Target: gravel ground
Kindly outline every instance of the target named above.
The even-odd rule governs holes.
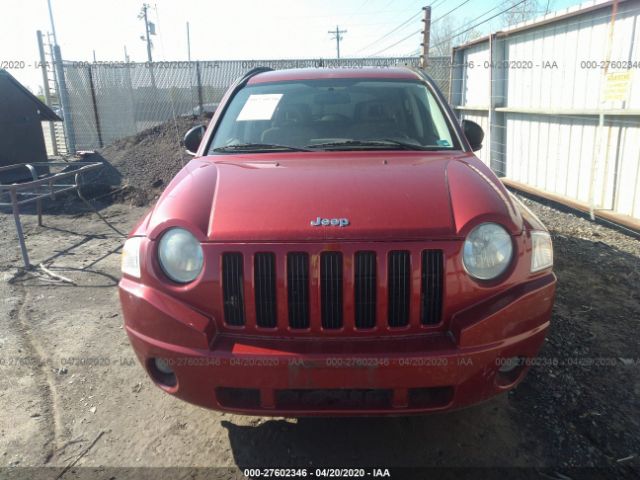
[[[37,227],[33,215],[23,216],[33,263],[45,262],[50,269],[74,281],[74,286],[31,274],[15,277],[19,256],[10,215],[0,213],[0,228],[11,234],[0,236],[0,291],[3,303],[0,319],[0,466],[65,466],[77,461],[76,466],[202,466],[230,467],[230,471],[255,466],[480,466],[553,467],[547,478],[582,478],[568,469],[573,466],[640,466],[639,412],[640,354],[637,335],[640,318],[640,242],[631,236],[527,199],[524,200],[550,228],[554,240],[558,289],[551,330],[538,362],[517,390],[480,405],[457,412],[416,417],[333,419],[291,419],[248,417],[208,411],[177,400],[154,387],[136,361],[123,330],[116,289],[121,238],[75,200],[45,216],[45,227]],[[147,210],[128,203],[101,205],[101,212],[121,231],[127,231]]]
[[[551,332],[540,354],[541,367],[532,369],[527,380],[511,396],[513,403],[527,413],[529,425],[545,440],[543,444],[547,456],[566,451],[565,462],[570,465],[583,466],[637,462],[640,451],[640,379],[638,368],[640,364],[640,349],[637,339],[640,316],[640,240],[574,215],[523,197],[524,202],[542,219],[552,234],[554,245],[555,271],[559,279]]]

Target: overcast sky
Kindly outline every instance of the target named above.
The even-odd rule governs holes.
[[[192,60],[305,58],[335,58],[335,43],[327,31],[337,25],[347,30],[341,43],[341,55],[347,57],[374,55],[421,28],[420,15],[378,42],[380,38],[419,12],[422,6],[433,3],[433,21],[465,1],[463,0],[210,0],[149,0],[150,7],[149,16],[157,30],[153,52],[154,60],[187,60],[186,21],[190,22]],[[65,60],[92,60],[94,51],[98,61],[123,60],[125,45],[132,61],[146,61],[146,45],[139,37],[144,33],[143,22],[137,18],[143,2],[139,0],[52,0],[58,42]],[[41,73],[34,65],[38,60],[36,30],[51,31],[46,0],[2,0],[0,19],[0,61],[25,61],[24,69],[8,69],[13,75],[35,92],[41,84]],[[458,23],[469,22],[490,9],[498,13],[503,2],[495,0],[469,0],[450,16]],[[421,39],[418,33],[384,51],[381,56],[411,55],[418,49]],[[556,0],[551,2],[554,11],[580,2],[576,0]],[[482,26],[484,32],[501,28],[501,21],[497,19]]]

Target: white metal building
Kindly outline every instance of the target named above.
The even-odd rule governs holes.
[[[479,157],[504,178],[506,184],[526,187],[585,209],[590,208],[603,217],[609,216],[636,227],[640,222],[640,0],[603,1],[596,0],[497,32],[454,49],[450,99],[460,118],[472,120],[484,127],[486,137]]]

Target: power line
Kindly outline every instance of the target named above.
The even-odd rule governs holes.
[[[459,5],[443,15],[432,21],[432,25],[438,21],[444,18],[470,1],[471,0],[466,0],[460,4]]]
[[[464,28],[470,24],[471,23],[476,21],[490,13],[494,11],[499,9],[502,5],[498,5],[486,11],[480,15],[467,22],[466,24],[461,26],[458,30],[460,30]]]
[[[420,54],[421,49],[419,48],[417,49],[415,49],[403,55],[400,56],[404,57],[412,57]]]
[[[371,0],[364,0],[364,1],[356,11],[354,11],[351,15],[350,14],[344,22],[350,25],[350,20],[355,16],[357,12],[361,11]]]
[[[376,44],[385,38],[394,33],[406,25],[420,15],[423,11],[419,11],[408,19],[381,37],[380,37],[366,46],[358,50],[356,53],[363,51]]]
[[[364,0],[364,1],[356,11],[357,12],[358,12],[364,8],[371,0]],[[350,15],[353,16],[353,15],[354,14]],[[355,12],[354,13],[355,15]]]
[[[421,10],[384,35],[373,42],[362,48],[355,53],[358,53],[369,48],[374,45],[378,43],[392,34],[406,26],[414,19],[422,14],[422,8]],[[387,50],[393,47],[406,40],[415,34],[423,30],[420,30],[411,34],[386,48],[375,53],[369,56],[370,57],[374,56]],[[443,0],[436,0],[429,6],[433,8],[438,2]]]
[[[392,5],[395,1],[396,0],[391,0],[383,7],[382,7],[383,9],[388,7]]]
[[[393,47],[407,40],[413,36],[417,34],[422,32],[422,28],[419,29],[391,45],[371,55],[369,55],[369,57],[373,57],[378,55],[383,52],[388,50]]]
[[[360,12],[337,14],[336,13],[319,15],[314,14],[292,15],[278,15],[277,18],[282,19],[317,20],[315,19],[330,18],[335,18],[338,16],[359,17],[368,16],[375,16],[381,14],[406,13],[407,9],[406,7],[402,8],[385,9],[389,4],[380,10],[371,10],[364,12]]]
[[[457,32],[444,40],[435,45],[432,45],[431,48],[436,48],[441,45],[446,43],[450,40],[467,32],[477,27],[518,6],[527,1],[528,0],[521,0],[520,2],[510,7],[505,9],[490,17],[462,31]],[[394,43],[368,56],[371,57],[376,56],[396,46],[422,31],[422,29],[418,29],[418,30],[410,34]],[[481,18],[500,7],[494,7],[474,19],[470,23],[478,19]]]
[[[472,30],[478,26],[483,24],[522,4],[528,0],[521,0],[521,1],[508,8],[503,10],[492,16],[462,31],[456,33],[444,40],[435,45],[432,46],[432,48],[436,48],[441,45],[445,44],[454,38],[459,36]],[[472,21],[472,22],[486,15],[498,7],[495,7],[484,13]]]
[[[432,9],[436,7],[438,3],[439,3],[444,0],[436,0],[430,5],[429,5]]]

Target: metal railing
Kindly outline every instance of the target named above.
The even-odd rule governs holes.
[[[47,198],[54,200],[56,196],[65,192],[76,191],[80,199],[104,220],[101,216],[86,199],[81,192],[82,178],[86,173],[98,170],[104,166],[101,162],[33,162],[0,167],[0,174],[18,173],[22,170],[27,170],[33,180],[19,183],[0,184],[0,207],[11,207],[14,219],[22,257],[25,269],[31,268],[23,230],[20,218],[20,206],[35,203],[38,221],[38,225],[42,226],[42,200]],[[63,167],[63,171],[55,173],[48,173],[42,176],[38,174],[38,168],[54,169]],[[119,231],[107,222],[109,226],[121,235]]]

